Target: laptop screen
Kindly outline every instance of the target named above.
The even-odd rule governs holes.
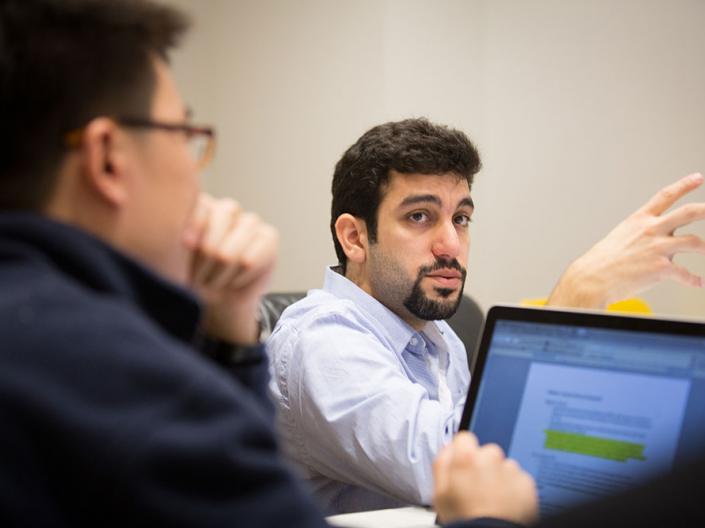
[[[541,516],[551,515],[571,505],[625,489],[705,451],[705,325],[653,319],[505,307],[495,307],[490,311],[478,354],[474,376],[461,427],[472,430],[482,443],[495,442],[534,477],[538,487]]]

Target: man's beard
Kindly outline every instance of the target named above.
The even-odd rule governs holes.
[[[449,259],[437,258],[436,263],[431,266],[425,266],[419,269],[417,278],[409,295],[403,302],[404,305],[409,312],[420,319],[425,320],[442,320],[450,318],[456,311],[461,301],[466,277],[466,269],[462,268],[457,259]],[[429,298],[423,291],[421,287],[421,282],[427,274],[442,269],[455,269],[462,273],[460,288],[456,300],[438,301]],[[455,290],[448,288],[434,288],[435,292],[444,299],[448,299]]]

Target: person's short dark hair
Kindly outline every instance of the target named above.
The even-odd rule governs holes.
[[[342,247],[336,236],[335,225],[337,218],[342,214],[348,213],[365,221],[367,226],[369,242],[376,242],[378,209],[383,197],[391,169],[399,173],[437,175],[452,173],[466,180],[471,188],[474,176],[481,169],[481,162],[476,148],[463,132],[441,125],[434,124],[423,118],[417,118],[382,124],[367,131],[344,154],[335,167],[332,186],[331,230],[337,256],[344,273],[347,259]]]
[[[54,186],[54,174],[65,153],[64,138],[67,132],[82,127],[95,117],[123,115],[149,117],[155,80],[153,57],[167,60],[167,51],[175,45],[188,26],[187,18],[178,10],[149,1],[131,0],[1,0],[0,5],[0,209],[42,209]]]

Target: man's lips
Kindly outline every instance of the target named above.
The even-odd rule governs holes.
[[[438,270],[425,275],[432,279],[441,286],[447,288],[455,288],[459,287],[462,280],[462,273],[456,270]]]
[[[463,274],[459,271],[450,269],[445,269],[443,270],[438,270],[427,274],[426,276],[431,277],[445,278],[452,279],[461,279]]]

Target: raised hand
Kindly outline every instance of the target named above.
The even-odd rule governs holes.
[[[701,174],[692,174],[662,189],[644,205],[624,220],[586,253],[571,264],[561,278],[548,300],[548,305],[601,308],[612,302],[633,296],[665,280],[671,279],[686,285],[702,288],[704,279],[672,261],[675,255],[685,252],[705,253],[705,241],[694,235],[676,235],[675,231],[705,217],[705,203],[690,203],[666,212],[682,197],[700,186],[704,182]]]

